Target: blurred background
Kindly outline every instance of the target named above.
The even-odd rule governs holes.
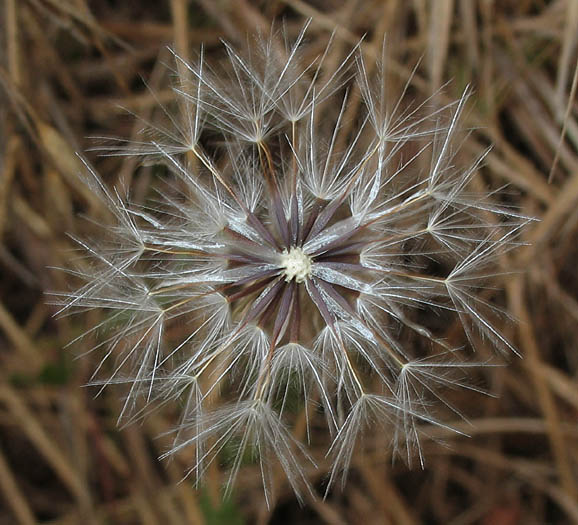
[[[17,524],[239,524],[243,523],[412,524],[422,523],[507,525],[578,522],[578,106],[576,102],[578,22],[578,0],[158,0],[2,0],[0,8],[0,525]],[[171,102],[169,45],[185,58],[193,60],[202,43],[210,61],[224,56],[221,38],[241,47],[251,32],[269,34],[271,24],[284,22],[289,35],[297,35],[308,18],[311,22],[303,52],[306,57],[321,53],[334,32],[335,39],[323,73],[330,73],[358,42],[370,69],[387,34],[391,93],[395,98],[418,63],[408,94],[422,101],[450,81],[438,97],[441,102],[459,98],[467,84],[474,90],[463,125],[473,130],[460,154],[469,160],[494,145],[475,182],[478,190],[501,190],[522,213],[541,219],[523,232],[529,245],[501,260],[504,271],[513,272],[498,282],[492,298],[512,315],[498,328],[515,343],[523,357],[492,371],[488,397],[462,390],[458,404],[471,423],[455,422],[470,438],[432,428],[424,442],[425,467],[410,470],[401,462],[392,463],[388,449],[358,450],[346,486],[300,507],[288,487],[281,485],[274,508],[265,507],[258,470],[247,464],[230,499],[222,503],[220,486],[227,476],[215,463],[200,490],[182,478],[187,466],[186,455],[171,462],[156,460],[169,443],[162,435],[176,422],[177,410],[169,406],[141,422],[119,430],[117,424],[123,389],[110,388],[97,397],[97,389],[84,387],[100,360],[98,355],[75,359],[83,348],[65,348],[68,342],[99,321],[100,311],[57,319],[46,293],[68,289],[66,273],[53,269],[66,267],[75,244],[67,235],[89,236],[103,210],[80,179],[85,170],[75,152],[82,152],[110,186],[129,187],[137,199],[154,183],[155,172],[136,168],[135,159],[104,158],[92,151],[95,136],[134,138],[141,126],[129,112],[153,119],[158,101]],[[327,467],[319,450],[319,470],[312,479],[322,496]]]

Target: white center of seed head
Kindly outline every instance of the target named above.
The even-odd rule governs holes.
[[[284,268],[285,280],[289,283],[293,278],[298,283],[302,283],[307,278],[311,272],[311,258],[299,247],[291,247],[289,251],[285,249],[281,255],[281,260],[280,265]]]

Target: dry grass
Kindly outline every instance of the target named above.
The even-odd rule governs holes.
[[[114,0],[3,0],[1,13],[0,112],[0,489],[0,524],[133,524],[235,523],[242,519],[249,523],[474,523],[493,524],[578,522],[578,270],[578,107],[575,100],[577,80],[578,4],[575,0],[271,0],[165,0],[157,3]],[[92,389],[83,388],[97,361],[73,359],[65,344],[96,321],[101,313],[55,320],[44,293],[65,288],[64,275],[51,267],[66,267],[72,243],[65,233],[87,233],[91,226],[80,214],[98,219],[103,213],[78,176],[83,167],[74,153],[91,147],[90,135],[132,137],[139,127],[118,106],[146,115],[152,114],[156,101],[142,85],[141,75],[163,101],[171,97],[162,61],[168,62],[167,43],[187,58],[204,41],[208,55],[219,56],[219,38],[242,44],[247,32],[268,29],[272,20],[285,18],[290,32],[297,31],[309,16],[312,20],[305,53],[317,53],[335,30],[337,43],[327,64],[330,69],[365,34],[362,50],[370,65],[387,33],[393,86],[402,86],[418,58],[424,57],[410,88],[416,98],[427,96],[451,78],[445,95],[455,99],[468,82],[478,95],[465,124],[475,129],[464,152],[472,157],[491,143],[494,147],[476,182],[490,189],[508,185],[508,199],[541,221],[525,231],[530,245],[501,263],[517,272],[503,281],[500,299],[518,322],[502,325],[525,357],[491,373],[490,390],[497,398],[462,394],[459,404],[471,420],[468,439],[434,429],[425,445],[427,461],[424,471],[409,471],[382,452],[379,435],[357,455],[346,488],[300,508],[287,488],[281,490],[275,508],[266,510],[257,473],[247,466],[231,503],[217,513],[222,472],[214,467],[201,493],[185,482],[178,484],[188,459],[158,463],[166,442],[158,436],[170,427],[175,415],[169,409],[121,431],[116,428],[119,394],[111,389],[95,399]],[[105,159],[87,154],[109,184],[130,185],[137,200],[155,176],[144,169],[134,177],[134,162]],[[356,113],[360,97],[353,93],[348,117]]]

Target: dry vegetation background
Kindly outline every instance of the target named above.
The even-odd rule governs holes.
[[[578,171],[578,108],[575,95],[578,30],[578,0],[190,0],[3,0],[0,4],[0,360],[0,524],[68,524],[365,523],[513,524],[578,522]],[[165,63],[171,63],[167,45],[190,58],[203,42],[209,58],[222,56],[221,38],[242,46],[247,32],[268,31],[272,21],[284,19],[290,34],[297,34],[307,17],[312,19],[304,53],[312,56],[325,47],[332,31],[337,32],[328,67],[333,67],[366,34],[361,49],[370,64],[387,32],[393,85],[402,87],[416,61],[423,57],[410,89],[417,99],[424,98],[450,79],[443,96],[455,100],[468,82],[477,93],[463,125],[475,128],[462,153],[470,159],[490,144],[495,145],[476,181],[480,189],[507,186],[508,198],[524,212],[540,219],[524,232],[531,245],[502,260],[503,269],[516,271],[501,282],[492,299],[503,304],[518,322],[506,322],[499,328],[513,340],[525,358],[491,372],[489,388],[496,398],[461,392],[459,404],[473,425],[456,422],[471,438],[431,431],[446,444],[425,441],[426,469],[409,471],[402,462],[391,463],[386,451],[359,451],[344,491],[334,490],[326,500],[311,500],[301,509],[287,487],[282,487],[274,509],[265,508],[258,473],[247,465],[230,502],[220,504],[219,489],[224,473],[213,467],[204,488],[197,492],[187,480],[179,484],[187,457],[171,462],[157,462],[167,443],[158,436],[171,427],[176,415],[169,409],[121,431],[115,425],[122,393],[114,388],[95,398],[95,389],[83,388],[98,361],[98,356],[76,361],[66,343],[98,320],[100,313],[56,320],[44,292],[66,288],[65,275],[51,267],[66,267],[74,243],[65,234],[86,234],[92,227],[81,215],[99,218],[98,204],[77,176],[84,171],[75,153],[91,148],[90,135],[133,137],[140,127],[119,105],[145,116],[153,115],[155,100],[142,84],[144,78],[163,102],[171,99]],[[109,185],[129,184],[138,199],[154,181],[154,174],[143,169],[133,178],[134,160],[104,159],[91,152],[85,153]],[[312,480],[322,487],[323,459],[320,454],[321,478]]]

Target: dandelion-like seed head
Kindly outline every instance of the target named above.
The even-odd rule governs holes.
[[[171,183],[154,205],[140,206],[128,204],[92,174],[92,186],[112,212],[114,242],[92,246],[80,241],[95,263],[79,273],[87,284],[67,296],[63,308],[103,308],[110,316],[88,333],[100,339],[95,349],[106,349],[99,370],[110,369],[110,377],[101,383],[126,382],[128,391],[123,415],[175,399],[182,400],[182,416],[170,455],[189,448],[196,450],[191,472],[201,481],[207,466],[232,441],[239,451],[230,463],[232,483],[248,449],[260,465],[266,496],[271,498],[274,459],[297,494],[310,489],[306,466],[316,464],[306,449],[311,421],[325,420],[331,438],[326,451],[332,459],[329,487],[340,472],[347,472],[357,442],[368,427],[379,424],[397,454],[422,459],[419,439],[422,426],[442,425],[433,407],[456,411],[443,397],[444,388],[470,388],[463,374],[473,366],[466,353],[479,344],[489,344],[504,353],[515,351],[493,325],[500,312],[492,297],[479,295],[483,283],[497,274],[496,255],[516,246],[516,235],[527,219],[471,191],[469,185],[484,157],[465,169],[457,168],[456,144],[457,124],[468,94],[452,104],[425,112],[425,105],[407,109],[400,100],[392,105],[382,84],[384,64],[379,62],[377,79],[369,78],[361,52],[354,50],[335,70],[325,63],[326,52],[311,63],[303,63],[299,51],[306,29],[292,42],[260,39],[246,58],[226,46],[230,64],[225,71],[213,71],[202,54],[194,65],[177,58],[180,79],[173,92],[180,111],[162,107],[167,122],[153,125],[143,142],[118,144],[109,154],[142,156],[169,169]],[[353,83],[362,95],[361,119],[345,119],[349,100],[342,87]],[[303,411],[307,424],[304,436],[293,433],[298,409]],[[463,326],[464,339],[446,338],[456,324]]]

